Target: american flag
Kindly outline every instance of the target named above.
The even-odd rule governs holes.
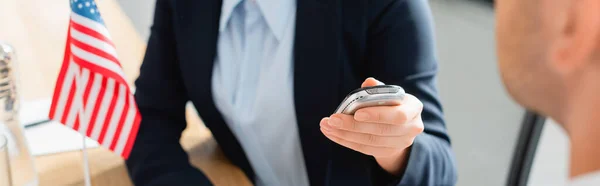
[[[69,27],[63,64],[56,85],[49,115],[51,119],[59,121],[65,125],[95,140],[100,144],[125,158],[128,157],[136,136],[141,118],[130,88],[124,78],[124,73],[117,57],[115,46],[111,41],[109,33],[104,24],[94,0],[70,0],[71,12]]]

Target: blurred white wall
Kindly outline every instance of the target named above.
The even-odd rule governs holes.
[[[505,185],[508,170],[524,111],[511,100],[503,88],[496,65],[494,34],[494,16],[491,5],[469,1],[433,0],[431,4],[435,20],[440,68],[439,85],[442,102],[444,103],[448,129],[451,136],[459,171],[459,177],[458,186],[496,186]]]
[[[524,111],[509,99],[501,84],[496,66],[494,43],[494,16],[491,5],[468,1],[448,0],[432,0],[431,4],[437,29],[438,53],[440,65],[439,87],[442,100],[445,109],[447,122],[458,164],[459,176],[458,186],[497,186],[504,185],[511,159],[521,119]],[[132,19],[134,24],[144,39],[148,37],[154,5],[154,1],[140,0],[119,0],[124,10]]]
[[[117,0],[121,6],[123,10],[131,19],[133,24],[136,28],[140,34],[142,38],[147,39],[150,33],[150,27],[152,23],[153,16],[155,4],[155,0]]]

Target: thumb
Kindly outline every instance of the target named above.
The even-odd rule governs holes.
[[[368,78],[362,83],[361,88],[373,86],[380,85],[385,85],[385,84],[375,79],[375,78],[370,77]]]

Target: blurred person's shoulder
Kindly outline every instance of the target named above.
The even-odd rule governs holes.
[[[600,186],[600,171],[598,171],[584,175],[576,177],[570,180],[568,186]]]

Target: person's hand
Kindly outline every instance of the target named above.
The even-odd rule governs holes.
[[[396,106],[378,106],[363,108],[356,111],[354,115],[338,114],[334,114],[327,118],[323,118],[320,123],[321,130],[324,135],[335,143],[362,153],[373,156],[381,167],[388,172],[395,175],[400,174],[405,166],[408,154],[407,150],[413,143],[416,136],[423,132],[424,126],[421,118],[421,114],[423,106],[422,102],[412,95],[406,94],[401,104]],[[373,78],[368,78],[363,82],[362,87],[381,85],[384,84]]]

